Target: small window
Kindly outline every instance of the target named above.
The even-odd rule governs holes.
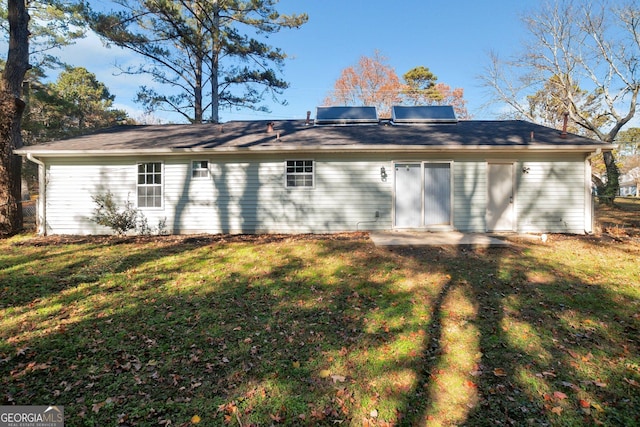
[[[286,187],[314,187],[314,164],[313,160],[286,160]]]
[[[192,178],[205,178],[209,177],[209,164],[208,160],[196,160],[192,162]]]
[[[162,163],[158,162],[154,162],[150,163],[139,163],[137,173],[137,195],[138,207],[162,207]]]

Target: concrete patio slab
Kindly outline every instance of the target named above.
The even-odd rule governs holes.
[[[462,233],[453,231],[441,232],[411,231],[375,231],[370,233],[370,237],[376,246],[459,246],[479,248],[500,247],[509,247],[510,243],[504,240],[484,234],[478,233]]]

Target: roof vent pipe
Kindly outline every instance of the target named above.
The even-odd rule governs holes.
[[[566,112],[562,115],[564,115],[562,132],[560,136],[562,137],[560,138],[565,138],[567,137],[567,133],[568,119],[569,114],[570,113]]]
[[[310,125],[310,121],[311,111],[307,111],[306,114],[306,118],[305,125]]]
[[[269,122],[268,124],[267,122],[267,131],[265,132],[269,133],[272,133],[274,130],[274,124],[273,122]]]

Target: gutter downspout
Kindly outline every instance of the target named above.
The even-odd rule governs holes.
[[[38,165],[39,196],[37,203],[37,230],[38,234],[43,236],[46,235],[46,168],[45,163],[40,160],[33,157],[32,153],[27,153],[27,159],[32,162]]]
[[[590,229],[585,229],[585,233],[588,235],[593,234],[595,229],[595,197],[594,199],[591,183],[592,168],[591,167],[591,159],[598,155],[600,155],[602,152],[601,148],[597,148],[595,152],[589,154],[585,159],[585,184],[590,184],[585,186],[585,191],[586,195],[585,200],[585,212],[589,212],[589,218],[585,218],[585,225],[590,224]]]

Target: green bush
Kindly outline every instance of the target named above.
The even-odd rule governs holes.
[[[111,228],[117,235],[125,235],[128,231],[136,229],[139,219],[142,215],[129,199],[127,199],[122,210],[117,204],[112,193],[108,190],[106,193],[92,196],[93,201],[98,206],[94,209],[94,213],[92,220],[97,224]]]

